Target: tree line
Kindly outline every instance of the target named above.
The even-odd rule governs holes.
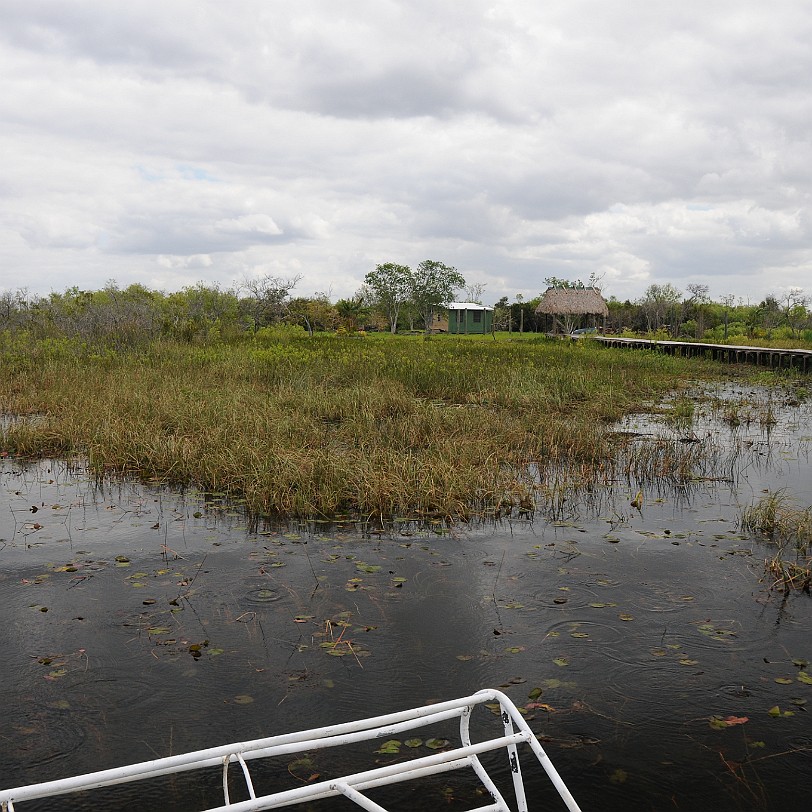
[[[428,330],[435,310],[454,299],[484,304],[485,285],[468,283],[456,268],[428,259],[414,268],[390,262],[376,265],[354,296],[333,301],[327,292],[302,297],[295,294],[301,277],[260,276],[228,288],[201,283],[168,294],[135,284],[122,288],[111,280],[100,290],[88,291],[73,287],[41,297],[23,289],[0,292],[0,329],[5,337],[23,334],[37,340],[66,337],[119,349],[145,344],[162,337],[191,342],[218,340],[233,341],[267,328],[296,327],[312,334],[317,331],[400,330]],[[670,284],[653,285],[638,300],[607,299],[609,315],[604,328],[613,333],[629,332],[721,341],[734,337],[812,339],[812,317],[809,297],[796,288],[780,296],[768,296],[756,305],[729,296],[713,301],[705,285],[689,285],[685,293]],[[517,332],[550,332],[550,318],[535,313],[542,294],[530,299],[501,297],[494,305],[494,329]],[[584,283],[548,277],[546,287],[585,288]]]
[[[123,288],[113,280],[97,291],[82,290],[75,286],[42,297],[23,289],[0,292],[0,332],[7,337],[22,334],[37,340],[68,337],[91,344],[119,349],[143,345],[162,337],[191,342],[218,340],[233,341],[267,328],[298,327],[312,334],[317,331],[353,332],[363,330],[429,329],[433,312],[446,302],[453,301],[456,293],[466,282],[457,269],[436,260],[424,260],[414,269],[388,262],[377,266],[354,296],[333,301],[327,292],[306,296],[294,295],[302,276],[287,278],[269,275],[246,279],[230,288],[201,283],[168,294],[136,283]]]

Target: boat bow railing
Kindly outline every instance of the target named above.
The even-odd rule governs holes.
[[[384,808],[363,794],[367,790],[465,768],[472,769],[491,797],[491,803],[468,812],[527,812],[528,808],[519,756],[519,746],[528,747],[551,781],[569,812],[581,812],[579,807],[548,756],[513,702],[499,690],[484,690],[467,697],[357,721],[217,747],[77,776],[4,790],[0,790],[1,812],[23,812],[24,802],[76,792],[94,790],[194,770],[218,769],[222,771],[223,805],[207,808],[200,812],[251,812],[289,807],[295,804],[342,795],[367,812],[387,812]],[[459,718],[460,746],[433,754],[268,794],[258,794],[248,765],[250,761],[342,746],[373,739],[388,739],[398,734],[455,718]],[[505,749],[512,779],[515,807],[510,806],[481,762],[480,754]],[[498,703],[502,730],[491,738],[474,743],[470,737],[470,718],[475,706],[486,703]],[[231,802],[229,790],[229,767],[236,763],[242,772],[248,795],[248,800]]]

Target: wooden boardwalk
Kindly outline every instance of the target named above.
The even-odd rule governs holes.
[[[595,336],[595,339],[607,346],[637,349],[650,349],[674,355],[680,355],[688,357],[704,357],[726,363],[748,363],[776,368],[794,369],[806,373],[812,371],[812,350],[774,348],[676,341],[656,341],[644,339],[603,336]]]

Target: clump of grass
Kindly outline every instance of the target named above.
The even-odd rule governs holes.
[[[763,497],[755,504],[745,509],[742,515],[741,524],[744,529],[758,533],[773,542],[784,545],[791,545],[800,552],[807,553],[812,543],[812,508],[798,508],[783,489]]]
[[[696,407],[694,402],[690,397],[680,396],[673,400],[669,407],[665,412],[665,418],[679,428],[689,428],[693,421]]]
[[[778,586],[786,592],[796,588],[809,594],[812,577],[812,557],[809,552],[812,545],[812,507],[803,509],[796,506],[783,490],[768,495],[742,513],[741,528],[759,534],[777,547],[776,553],[765,561],[765,568],[775,579],[774,586]]]
[[[80,345],[15,347],[9,364],[0,363],[0,411],[41,415],[37,421],[11,424],[2,435],[3,450],[20,455],[86,458],[97,475],[130,474],[173,484],[188,484],[242,498],[253,513],[306,518],[350,513],[363,516],[465,516],[513,506],[526,510],[545,496],[544,471],[564,467],[577,472],[576,482],[603,476],[616,447],[607,427],[643,401],[654,400],[705,368],[700,362],[649,353],[614,353],[600,347],[570,346],[562,342],[470,340],[442,337],[432,341],[384,335],[363,338],[264,336],[258,342],[201,346],[159,342],[137,352],[90,354]],[[636,470],[638,477],[688,476],[691,455],[668,452],[643,458]]]

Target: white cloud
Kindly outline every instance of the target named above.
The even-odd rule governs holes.
[[[208,0],[145,0],[136,4],[6,0],[0,44],[4,92],[0,98],[0,287],[16,287],[21,278],[41,292],[74,284],[98,288],[111,277],[169,288],[204,281],[226,285],[248,273],[303,274],[301,288],[349,296],[376,262],[443,259],[475,281],[486,280],[489,296],[537,293],[544,277],[604,275],[616,296],[635,298],[649,283],[704,281],[721,294],[732,288],[756,299],[778,287],[809,287],[812,144],[809,139],[812,8],[793,0],[665,3],[637,0],[615,5],[593,0],[468,0],[364,0],[349,6],[323,0],[294,4],[265,0],[225,4]]]

